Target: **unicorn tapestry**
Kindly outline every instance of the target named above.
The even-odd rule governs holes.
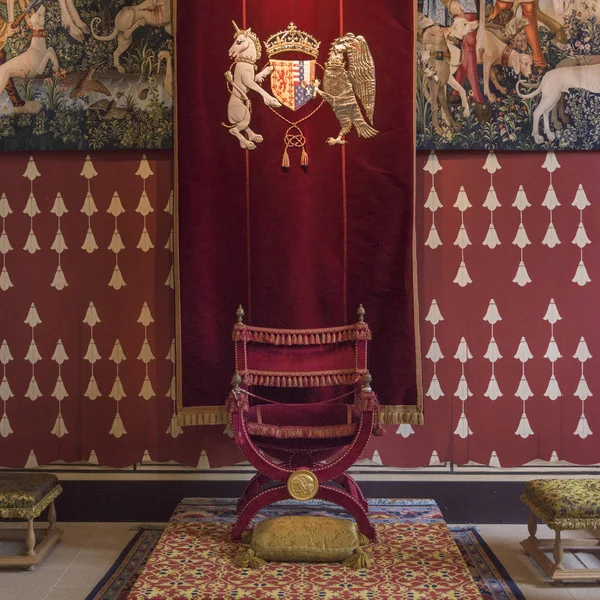
[[[600,31],[598,25],[600,6],[599,0],[418,0],[417,82],[416,93],[418,149],[587,150],[600,148]]]
[[[0,151],[134,149],[165,149],[173,146],[173,49],[171,0],[0,0]]]

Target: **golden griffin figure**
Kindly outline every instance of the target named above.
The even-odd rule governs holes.
[[[348,33],[333,42],[324,70],[323,83],[323,90],[319,89],[320,81],[315,79],[314,95],[319,95],[331,105],[341,125],[341,130],[336,138],[331,137],[326,140],[329,145],[346,143],[345,137],[354,126],[359,137],[370,138],[377,136],[378,131],[372,127],[375,102],[375,68],[373,59],[365,38]],[[360,110],[359,100],[366,115],[366,121]],[[346,56],[348,64],[346,70]]]

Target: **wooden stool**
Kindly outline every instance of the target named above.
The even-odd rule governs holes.
[[[7,519],[25,519],[29,523],[26,532],[22,529],[0,529],[0,537],[4,540],[22,540],[25,534],[26,555],[0,556],[0,567],[5,566],[30,568],[38,564],[61,537],[64,531],[56,527],[56,513],[54,501],[63,491],[56,476],[49,474],[0,472],[0,518]],[[36,545],[36,538],[34,526],[34,520],[48,507],[48,519],[49,526],[43,539]]]
[[[595,551],[600,550],[600,539],[586,539],[568,540],[567,544],[561,538],[561,530],[593,530],[600,529],[600,479],[546,479],[527,482],[525,492],[520,498],[531,510],[528,526],[530,537],[520,543],[523,547],[553,581],[582,580],[600,580],[600,568],[565,568],[563,564],[564,550]],[[549,528],[555,531],[555,540],[540,540],[536,539],[537,523],[536,517],[540,518]],[[550,560],[545,553],[552,548],[554,561]]]

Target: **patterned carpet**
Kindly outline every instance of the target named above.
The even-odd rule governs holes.
[[[379,543],[367,548],[372,564],[371,569],[354,571],[337,564],[288,564],[274,563],[258,570],[238,569],[231,564],[240,547],[229,542],[229,527],[235,515],[235,505],[228,500],[185,499],[177,508],[162,536],[159,530],[141,529],[87,600],[197,600],[214,600],[229,598],[260,600],[264,599],[317,600],[365,600],[381,598],[394,600],[526,600],[473,526],[448,529],[436,504],[430,500],[371,500],[371,514],[378,531]],[[346,516],[336,508],[320,502],[300,506],[291,502],[277,505],[259,513],[259,518],[288,514],[322,514]]]

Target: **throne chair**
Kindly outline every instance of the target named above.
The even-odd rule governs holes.
[[[361,455],[372,434],[381,435],[378,398],[371,388],[371,376],[367,367],[367,347],[372,335],[364,319],[365,311],[361,304],[356,323],[339,327],[316,329],[277,329],[251,326],[243,323],[244,310],[239,306],[233,333],[236,369],[226,404],[235,441],[244,455],[258,471],[249,483],[237,504],[237,520],[232,529],[232,540],[239,541],[256,513],[270,504],[289,499],[307,501],[314,498],[338,504],[353,516],[360,531],[374,542],[377,533],[368,518],[368,503],[356,482],[346,472]]]

